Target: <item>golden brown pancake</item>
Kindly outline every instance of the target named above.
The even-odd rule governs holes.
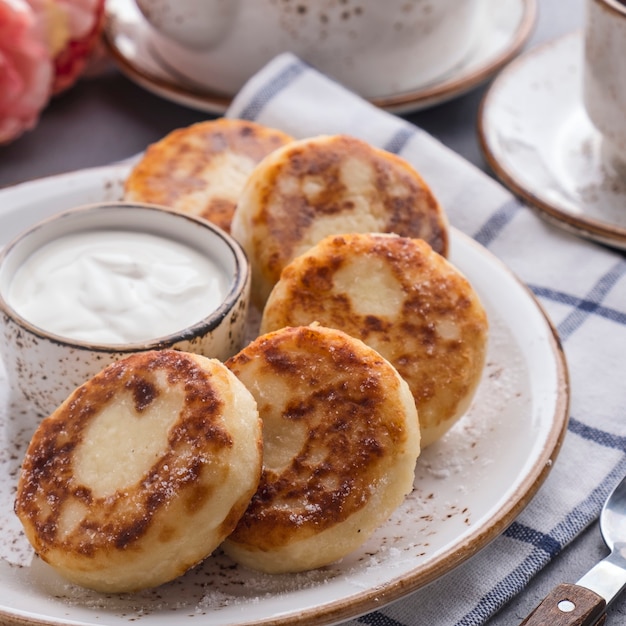
[[[66,401],[37,428],[24,459],[14,508],[36,553],[70,581],[99,591],[126,592],[158,585],[179,576],[210,554],[231,533],[259,484],[262,452],[261,424],[253,397],[232,373],[219,361],[177,351],[157,351],[132,355],[113,364],[74,391]]]
[[[267,154],[292,140],[290,136],[280,131],[244,120],[220,118],[175,130],[159,141],[149,146],[142,158],[133,168],[125,183],[125,200],[163,205],[177,211],[205,218],[228,232],[237,201],[243,185],[254,168]]]
[[[416,409],[408,387],[392,366],[377,353],[360,341],[337,330],[314,325],[307,327],[287,328],[259,337],[226,363],[255,396],[263,424],[264,454],[260,485],[246,512],[223,546],[227,554],[248,567],[272,573],[300,571],[319,567],[341,558],[364,543],[374,530],[385,522],[412,489],[415,465],[420,449]]]
[[[485,361],[488,336],[487,316],[476,292],[461,272],[423,241],[384,234],[351,234],[328,237],[286,266],[263,311],[261,332],[269,332],[285,326],[304,325],[316,321],[323,325],[340,329],[364,341],[392,363],[411,388],[419,415],[423,448],[440,438],[467,410],[480,381]]]
[[[261,309],[285,265],[327,235],[357,232],[383,232],[424,239],[441,255],[448,255],[448,224],[443,209],[420,174],[404,159],[355,138],[343,135],[314,137],[290,143],[268,155],[255,169],[245,185],[240,197],[231,227],[232,233],[248,254],[252,268],[252,300]]]

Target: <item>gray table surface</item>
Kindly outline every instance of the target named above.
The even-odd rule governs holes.
[[[126,158],[140,151],[172,130],[207,118],[207,114],[189,109],[154,96],[130,81],[113,67],[98,77],[81,81],[71,90],[53,101],[44,112],[37,128],[10,145],[0,147],[0,187],[38,177],[92,166],[103,165]],[[490,621],[489,626],[516,626],[555,584],[562,582],[574,582],[592,565],[608,553],[595,523],[559,556],[555,561],[533,580],[527,589]],[[426,130],[485,172],[490,173],[481,153],[477,139],[476,122],[480,102],[488,85],[484,85],[470,93],[444,104],[405,117]],[[583,0],[539,0],[539,11],[537,23],[526,49],[583,27]],[[608,624],[626,624],[626,596],[610,608]]]

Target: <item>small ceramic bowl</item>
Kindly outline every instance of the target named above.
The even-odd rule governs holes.
[[[13,395],[44,416],[54,410],[73,390],[115,360],[134,352],[171,348],[225,360],[243,347],[250,287],[249,265],[240,246],[225,232],[205,221],[150,205],[134,203],[103,203],[81,207],[53,216],[17,236],[0,254],[0,348]]]

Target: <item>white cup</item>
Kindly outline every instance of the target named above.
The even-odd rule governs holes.
[[[601,154],[604,161],[611,171],[626,176],[626,0],[587,0],[586,8],[583,87],[584,105],[593,124],[602,136]]]
[[[137,6],[152,27],[156,54],[180,76],[201,86],[230,95],[235,94],[248,78],[279,53],[288,51],[365,97],[384,97],[417,88],[445,76],[467,56],[480,35],[484,0],[301,0],[295,1],[273,0],[136,0]]]

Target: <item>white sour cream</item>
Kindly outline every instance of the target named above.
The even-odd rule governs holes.
[[[16,312],[35,326],[61,336],[90,343],[118,344],[140,342],[172,334],[200,321],[219,307],[228,292],[229,280],[214,261],[186,245],[152,234],[127,231],[99,230],[67,235],[47,244],[27,258],[17,271],[10,285],[7,299]]]

